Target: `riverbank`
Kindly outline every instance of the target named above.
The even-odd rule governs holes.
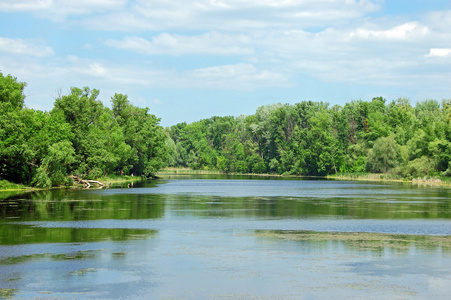
[[[26,190],[35,190],[34,188],[26,186],[25,185],[12,183],[6,180],[0,180],[0,191],[5,191],[5,192],[9,191]]]
[[[221,171],[213,170],[196,170],[189,168],[167,168],[160,170],[157,172],[157,176],[165,175],[169,174],[172,175],[176,174],[185,175],[192,175],[190,174],[197,175],[215,175],[228,174],[226,173]]]
[[[171,175],[243,175],[254,176],[277,177],[287,177],[310,178],[341,180],[366,181],[389,182],[407,183],[419,185],[442,186],[451,187],[451,178],[447,177],[432,177],[428,176],[409,179],[401,177],[402,176],[387,173],[383,174],[369,173],[341,173],[332,175],[322,176],[282,175],[278,174],[264,173],[227,173],[215,170],[195,170],[188,168],[168,168],[160,170],[157,174],[158,176]]]
[[[0,180],[0,192],[23,191],[38,191],[51,189],[72,188],[78,188],[82,186],[81,184],[74,184],[70,186],[60,186],[48,188],[40,188],[28,186],[20,184],[16,184],[5,180]],[[110,186],[113,184],[118,184],[122,183],[142,181],[148,179],[145,177],[138,176],[120,175],[111,175],[113,176],[103,177],[94,180],[101,182],[105,186]]]
[[[434,177],[428,176],[413,178],[412,179],[404,178],[398,175],[389,174],[361,173],[341,173],[339,174],[329,175],[325,178],[339,180],[368,181],[389,182],[409,183],[419,185],[441,186],[451,187],[451,178],[445,177]]]
[[[277,177],[287,177],[310,178],[341,180],[364,181],[409,183],[418,185],[451,187],[451,178],[447,177],[420,177],[411,179],[403,178],[397,175],[389,174],[359,173],[343,173],[325,176],[324,177],[318,176],[283,175],[278,174],[264,173],[255,174],[253,173],[227,173],[216,170],[196,170],[188,168],[168,168],[160,170],[157,174],[157,179],[159,176],[172,175],[243,175],[254,176]],[[113,175],[96,179],[95,180],[100,182],[107,186],[115,184],[148,180],[148,178],[139,176],[121,175]],[[0,180],[0,192],[17,191],[31,191],[48,190],[14,183],[4,180]],[[71,186],[65,186],[53,187],[50,189],[69,188],[78,188],[82,185],[75,184]]]

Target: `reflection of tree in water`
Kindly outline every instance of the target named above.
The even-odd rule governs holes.
[[[110,229],[100,228],[46,228],[26,225],[10,224],[12,225],[5,224],[0,227],[0,245],[34,244],[37,243],[83,243],[105,241],[109,240],[116,241],[120,241],[142,239],[146,239],[155,236],[158,231],[154,230],[129,229],[119,228]]]
[[[85,220],[116,219],[150,219],[161,218],[164,213],[164,200],[161,195],[145,194],[118,194],[110,195],[93,193],[77,190],[53,190],[51,191],[41,191],[12,196],[0,202],[0,214],[3,219],[11,219],[15,221],[62,221]]]
[[[451,218],[451,201],[414,201],[410,198],[402,199],[395,201],[384,201],[384,199],[370,199],[359,197],[321,198],[299,197],[226,197],[206,195],[181,195],[161,195],[166,202],[171,204],[170,209],[177,210],[179,214],[187,214],[195,216],[242,217],[273,217],[282,218],[287,217],[292,218],[342,216],[363,219],[433,219],[442,218],[447,219]],[[426,197],[446,197],[446,195],[435,194],[430,189]],[[421,193],[415,196],[420,197]]]

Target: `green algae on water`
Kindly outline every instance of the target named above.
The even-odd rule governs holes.
[[[361,250],[380,251],[384,249],[389,249],[401,251],[406,251],[413,247],[425,250],[434,250],[439,248],[447,252],[451,252],[451,236],[410,235],[400,234],[369,233],[365,232],[321,232],[297,230],[277,230],[273,231],[257,230],[254,234],[259,237],[264,237],[295,241],[314,242],[320,243],[331,242],[342,242],[345,246],[355,250]]]

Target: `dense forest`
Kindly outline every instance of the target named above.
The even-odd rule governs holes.
[[[382,97],[378,97],[369,102],[360,100],[348,103],[343,106],[336,105],[331,107],[328,103],[307,101],[292,105],[286,104],[277,104],[259,107],[254,115],[236,117],[214,117],[189,124],[181,123],[166,129],[168,137],[166,143],[170,152],[168,165],[176,167],[189,167],[195,169],[214,169],[228,172],[251,173],[275,173],[279,174],[320,176],[345,172],[350,173],[362,172],[385,173],[390,172],[405,178],[424,176],[451,176],[451,100],[445,100],[440,103],[434,100],[426,100],[412,106],[408,99],[401,98],[387,103]]]
[[[116,93],[111,99],[111,109],[98,100],[99,90],[86,88],[71,88],[70,94],[57,96],[52,111],[45,112],[28,108],[24,105],[24,84],[14,77],[0,73],[0,179],[40,187],[47,187],[72,184],[71,174],[88,180],[115,174],[135,175],[153,177],[161,167],[188,167],[194,169],[241,173],[265,173],[320,176],[339,173],[355,173],[359,172],[390,173],[406,178],[425,176],[451,176],[451,100],[426,100],[412,106],[409,100],[402,98],[389,102],[380,97],[368,101],[356,100],[341,106],[318,102],[306,101],[294,104],[276,104],[259,107],[254,115],[234,117],[214,117],[189,124],[182,123],[163,129],[159,124],[160,119],[149,113],[148,108],[138,108],[131,104],[126,95]]]
[[[25,83],[19,82],[13,76],[0,74],[0,179],[40,187],[48,187],[73,183],[69,175],[77,175],[82,178],[92,179],[113,174],[132,174],[150,177],[155,175],[167,160],[167,151],[165,145],[166,137],[157,117],[148,112],[148,108],[139,108],[132,105],[126,95],[116,94],[111,98],[111,109],[104,106],[98,98],[99,90],[85,88],[71,88],[70,95],[61,95],[55,100],[53,109],[49,113],[24,107],[24,93]]]

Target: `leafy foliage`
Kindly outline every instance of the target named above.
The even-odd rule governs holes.
[[[50,112],[38,111],[24,107],[23,83],[9,75],[0,74],[0,180],[43,187],[70,184],[69,175],[73,174],[86,178],[96,178],[112,174],[153,176],[164,165],[206,170],[211,169],[227,172],[292,174],[303,175],[324,175],[342,172],[391,172],[407,177],[431,175],[451,176],[451,100],[444,100],[440,103],[434,100],[426,100],[411,106],[409,99],[401,98],[388,102],[380,96],[369,101],[355,100],[341,106],[337,105],[330,107],[328,103],[307,101],[294,104],[275,104],[259,107],[254,115],[234,117],[213,117],[189,124],[181,123],[165,129],[159,126],[160,119],[149,113],[149,109],[134,106],[124,94],[115,94],[111,99],[111,110],[98,100],[99,90],[86,88],[72,88],[69,95],[62,95],[55,100],[54,107]]]
[[[132,105],[128,100],[126,95],[116,94],[112,99],[113,109],[106,108],[98,98],[99,90],[86,88],[72,88],[69,95],[63,95],[55,100],[54,107],[49,113],[25,108],[23,90],[25,85],[9,75],[5,77],[0,73],[0,165],[0,178],[13,182],[44,187],[72,184],[69,175],[74,174],[86,178],[96,178],[113,174],[154,176],[157,171],[167,161],[166,138],[158,118],[148,112],[148,108],[139,108]]]
[[[276,104],[259,107],[254,115],[236,117],[214,117],[189,124],[181,123],[166,129],[170,150],[168,164],[175,167],[190,167],[196,169],[215,169],[227,172],[252,173],[268,173],[310,175],[324,175],[342,172],[392,172],[408,177],[430,175],[451,175],[451,100],[444,100],[441,105],[438,101],[428,100],[417,103],[414,108],[408,99],[402,98],[387,103],[382,97],[377,97],[368,102],[360,100],[348,103],[343,106],[336,105],[330,108],[328,103],[305,101],[293,105],[283,104]]]

